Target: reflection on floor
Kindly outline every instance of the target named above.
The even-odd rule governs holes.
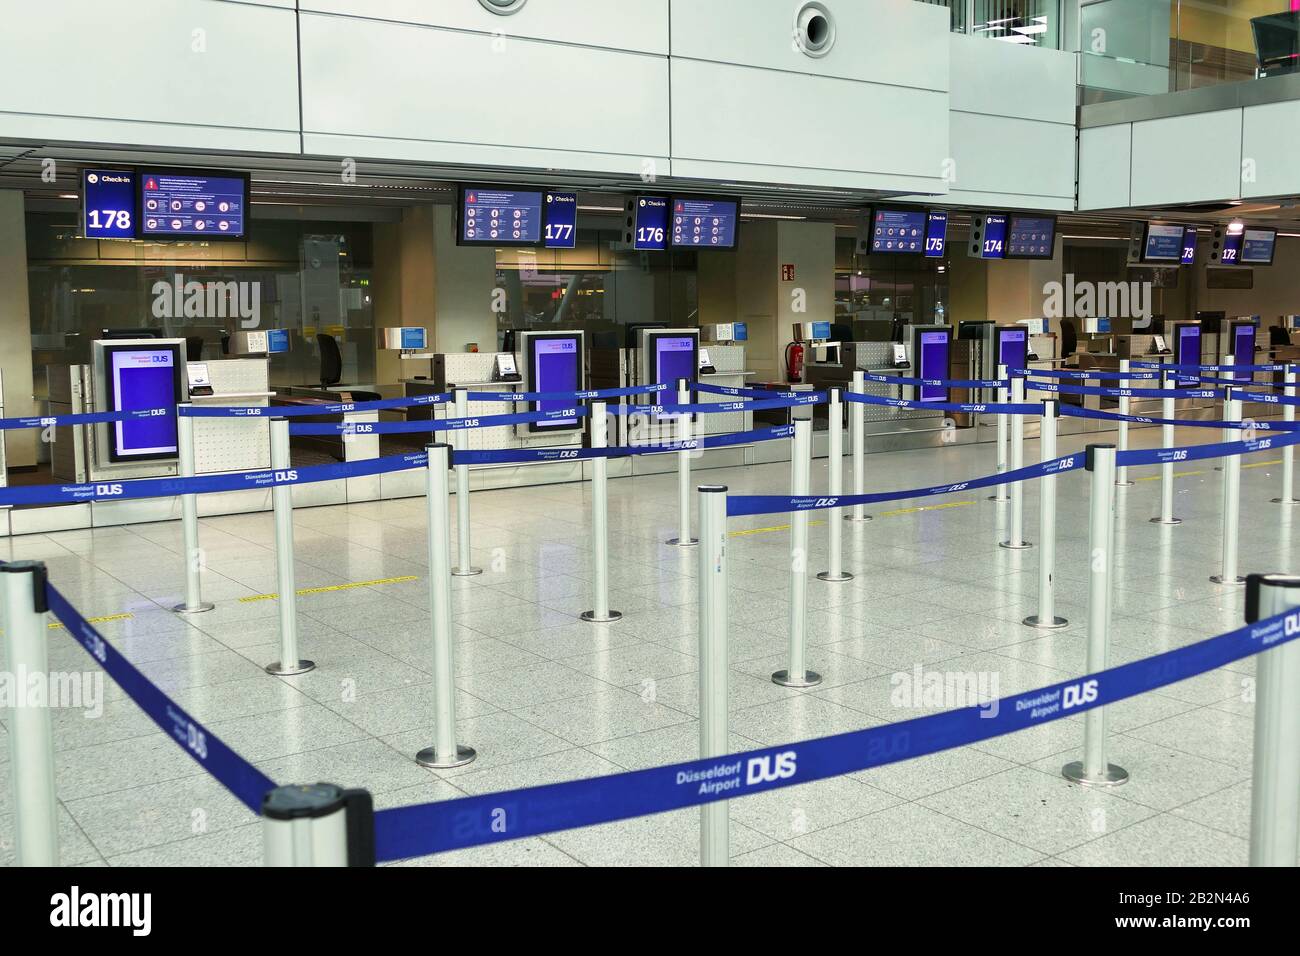
[[[473,494],[474,559],[487,573],[454,581],[461,742],[478,748],[478,762],[454,771],[434,773],[414,764],[413,753],[433,742],[424,504],[418,499],[304,510],[296,515],[298,585],[316,591],[300,598],[301,649],[321,666],[311,674],[280,680],[261,671],[277,654],[277,604],[261,596],[275,590],[270,514],[204,519],[204,596],[218,607],[188,623],[165,610],[181,598],[180,531],[174,522],[0,540],[0,558],[45,560],[58,587],[88,616],[123,616],[100,625],[106,636],[168,693],[275,780],[367,786],[383,808],[692,759],[697,753],[695,553],[663,545],[675,532],[675,478],[668,475],[621,480],[610,485],[612,605],[627,616],[614,625],[584,625],[575,616],[589,606],[588,488],[574,484]],[[1247,661],[1110,708],[1111,759],[1131,771],[1129,785],[1100,793],[1067,784],[1058,768],[1081,755],[1082,727],[1077,718],[902,764],[731,802],[734,862],[763,865],[978,864],[1245,864],[1247,857],[1253,662]],[[1035,608],[1037,549],[1014,553],[996,547],[1005,509],[974,493],[887,506],[872,523],[845,526],[845,567],[857,575],[849,584],[823,584],[824,526],[812,530],[808,661],[827,680],[805,692],[776,687],[767,676],[785,662],[789,536],[780,529],[732,536],[731,729],[736,750],[903,720],[926,711],[898,706],[892,675],[937,671],[979,675],[1002,696],[1082,673],[1087,571],[1087,477],[1078,472],[1059,480],[1058,612],[1071,620],[1063,632],[1038,632],[1018,623]],[[107,682],[103,716],[55,712],[63,859],[66,863],[252,865],[262,858],[259,823]],[[1210,584],[1218,560],[1221,475],[1208,462],[1187,464],[1177,482],[1178,528],[1148,524],[1158,505],[1159,482],[1141,480],[1120,494],[1113,664],[1221,633],[1242,621],[1242,594]],[[698,856],[697,811],[692,810],[416,860],[412,864],[692,864]],[[1242,571],[1295,571],[1294,512],[1269,503],[1281,480],[1268,453],[1250,458],[1242,480]],[[869,457],[869,489],[910,488],[991,472],[993,448],[983,444]],[[788,483],[788,465],[708,472],[735,491],[779,493]],[[81,671],[90,660],[64,633],[51,629],[51,667]],[[13,857],[7,763],[0,792],[0,859]],[[776,528],[784,515],[732,521],[733,531]],[[1037,533],[1037,491],[1029,486],[1025,511],[1028,540]],[[1179,443],[1219,440],[1217,431],[1187,428]],[[825,487],[825,460],[814,463],[814,488]],[[1156,442],[1156,431],[1135,431],[1134,446]],[[331,585],[406,579],[337,590]]]

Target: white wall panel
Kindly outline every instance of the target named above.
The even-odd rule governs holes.
[[[1253,161],[1253,182],[1243,176],[1243,197],[1267,197],[1300,192],[1300,102],[1294,100],[1248,107],[1243,112],[1242,159]]]
[[[1126,124],[1082,129],[1079,135],[1079,206],[1080,210],[1120,208],[1131,205],[1132,125]]]
[[[672,63],[672,134],[674,174],[894,190],[943,190],[942,163],[948,154],[947,101],[946,93],[673,58]]]
[[[948,184],[953,199],[959,191],[966,201],[985,193],[1022,197],[1015,205],[1022,208],[1050,207],[1059,208],[1060,202],[1067,201],[1072,207],[1075,193],[1075,126],[969,113],[952,112],[950,121],[954,179]]]
[[[297,149],[298,118],[295,17],[290,7],[223,0],[46,0],[6,11],[6,29],[0,32],[0,57],[10,81],[0,84],[0,128],[8,136],[179,146],[220,145],[227,149]]]
[[[471,31],[502,33],[507,39],[517,37],[646,52],[664,55],[668,52],[669,20],[668,0],[531,0],[515,14],[503,16],[488,11],[476,0],[300,0],[299,6],[302,11],[340,14]]]
[[[304,14],[301,19],[304,148],[309,152],[486,164],[640,171],[642,159],[654,159],[666,175],[668,150],[668,71],[667,58],[510,38],[504,54],[494,48],[491,35],[345,17]]]
[[[950,108],[955,111],[1004,116],[1073,126],[1075,121],[1076,83],[1076,54],[1038,47],[990,41],[981,37],[950,34],[951,62],[951,85]]]
[[[828,55],[812,58],[794,46],[795,14],[800,5],[796,0],[672,0],[672,56],[936,90],[948,90],[948,10],[907,0],[822,0],[835,22],[836,40]]]
[[[1241,195],[1242,110],[1234,109],[1136,122],[1132,124],[1132,173],[1131,203],[1136,206],[1238,199]]]

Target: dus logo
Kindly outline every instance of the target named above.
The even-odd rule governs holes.
[[[557,457],[560,459],[574,459],[578,458],[579,453],[576,449],[572,451],[563,451],[559,453]]]
[[[168,415],[169,411],[166,409],[152,409],[147,411],[147,416],[152,417],[160,417]]]
[[[474,428],[479,427],[480,420],[477,418],[467,418],[462,420],[460,428]]]
[[[1097,680],[1089,680],[1082,683],[1068,686],[1064,689],[1063,698],[1063,710],[1095,702],[1098,696]]]
[[[279,470],[273,472],[273,479],[276,483],[293,482],[298,480],[298,471],[295,469]]]
[[[95,484],[95,495],[98,497],[107,497],[121,495],[123,492],[123,486],[119,483],[111,484]]]
[[[355,410],[355,403],[345,403],[339,405],[338,408],[340,412],[349,412]]]
[[[1283,623],[1285,636],[1300,635],[1300,615],[1293,614],[1286,617]]]
[[[1187,459],[1188,452],[1185,448],[1180,450],[1174,450],[1171,460],[1178,461]]]
[[[787,751],[771,757],[759,757],[749,759],[747,767],[747,784],[751,785],[762,782],[772,782],[793,777],[797,769],[797,756],[795,751]]]
[[[815,500],[813,507],[816,508],[825,508],[834,507],[839,499],[837,498],[819,498]]]
[[[359,423],[351,425],[348,429],[345,429],[345,433],[359,434],[372,433],[374,429],[373,423]]]

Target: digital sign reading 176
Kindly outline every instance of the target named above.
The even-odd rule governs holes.
[[[639,251],[663,251],[667,249],[669,217],[669,201],[666,197],[652,196],[640,196],[634,201],[633,212],[633,248]]]

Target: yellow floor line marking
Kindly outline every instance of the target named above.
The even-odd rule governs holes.
[[[1281,458],[1273,460],[1243,464],[1243,469],[1266,467],[1282,464]]]
[[[135,616],[131,613],[119,613],[119,614],[96,617],[87,619],[88,623],[92,624],[96,624],[121,620],[130,619]],[[64,625],[60,622],[55,621],[47,625],[47,629],[63,629]]]
[[[1205,471],[1197,470],[1198,471],[1175,472],[1173,478],[1180,478],[1204,475]],[[1143,482],[1160,480],[1162,476],[1158,474],[1157,475],[1145,476],[1139,478],[1136,480]]]
[[[966,506],[974,504],[974,500],[967,500],[933,505],[919,506],[876,513],[875,517],[885,517],[907,515],[930,511],[942,510]],[[747,536],[765,533],[789,531],[791,526],[787,523],[782,525],[753,529],[738,530],[729,532],[729,537]],[[810,522],[810,526],[826,525],[824,520],[815,520]]]
[[[396,577],[344,584],[311,588],[298,589],[295,593],[300,596],[374,586],[402,583],[419,580],[418,576],[402,576]],[[242,597],[238,600],[244,603],[278,599],[278,593]]]

